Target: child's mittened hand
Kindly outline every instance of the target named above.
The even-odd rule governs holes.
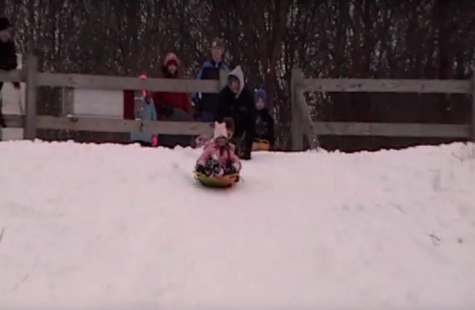
[[[250,152],[246,151],[247,152],[243,152],[240,157],[240,159],[245,160],[249,160],[251,159],[251,155]]]
[[[215,175],[213,176],[219,177],[224,175],[224,173],[225,173],[223,168],[221,167],[216,167],[216,169],[215,169],[213,174]]]
[[[233,163],[232,166],[235,170],[236,172],[240,171],[241,167],[240,163]]]
[[[205,174],[207,173],[206,169],[207,168],[202,165],[198,164],[197,164],[195,168],[195,171],[199,173]]]

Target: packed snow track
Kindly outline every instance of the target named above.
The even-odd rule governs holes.
[[[296,310],[475,309],[475,145],[454,144],[437,147],[419,147],[400,151],[348,154],[320,152],[297,153],[260,153],[243,165],[243,182],[231,189],[220,191],[203,189],[194,181],[191,172],[200,151],[189,149],[148,149],[132,146],[17,141],[0,143],[0,310],[42,309],[57,310],[83,309],[252,310],[292,309]]]

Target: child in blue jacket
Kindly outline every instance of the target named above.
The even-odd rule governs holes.
[[[151,95],[148,91],[143,91],[143,96],[134,103],[136,107],[135,111],[137,119],[144,121],[157,121],[157,115],[154,102]],[[130,136],[131,143],[138,143],[143,146],[157,146],[157,139],[155,135],[137,132],[133,132]]]

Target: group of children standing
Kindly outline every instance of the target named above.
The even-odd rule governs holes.
[[[196,171],[209,175],[220,176],[239,172],[241,168],[240,158],[245,159],[250,159],[250,150],[248,144],[244,149],[244,156],[240,150],[242,140],[250,140],[245,143],[249,144],[253,141],[266,141],[272,149],[275,143],[274,130],[274,121],[267,108],[268,98],[264,89],[256,90],[252,99],[252,91],[246,88],[242,71],[238,65],[229,75],[230,85],[219,94],[213,94],[213,100],[206,101],[208,94],[202,94],[193,100],[197,104],[195,120],[202,121],[221,120],[215,123],[213,139],[206,143],[202,154],[197,161]],[[181,93],[160,92],[154,93],[143,91],[143,104],[140,109],[140,118],[148,120],[155,120],[160,119],[159,115],[167,120],[173,114],[181,112],[186,116],[191,115],[191,104],[187,94]],[[0,70],[9,71],[17,68],[16,49],[10,33],[11,24],[8,18],[0,17]],[[200,71],[198,79],[207,79],[219,72],[225,48],[223,41],[215,38],[212,47],[213,61],[207,62]],[[178,78],[179,61],[175,54],[169,53],[165,58],[162,72],[165,78]],[[131,133],[131,142],[139,142],[145,146],[158,146],[157,136],[150,137],[141,133]],[[1,111],[1,96],[0,98],[0,134],[1,127],[5,127]],[[19,83],[13,83],[15,88],[19,88]],[[0,96],[3,84],[0,82]],[[182,121],[188,120],[185,116]],[[230,103],[233,99],[237,102]],[[147,78],[144,74],[141,78]],[[217,115],[213,112],[217,109]],[[161,145],[167,145],[162,141]],[[131,93],[133,99],[135,94]],[[253,120],[255,115],[255,125]]]

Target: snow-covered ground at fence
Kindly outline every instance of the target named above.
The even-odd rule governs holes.
[[[475,146],[455,144],[438,147],[418,147],[400,151],[348,154],[332,153],[256,154],[252,161],[244,163],[243,182],[233,189],[219,192],[203,189],[194,182],[191,173],[198,151],[189,149],[148,149],[130,146],[14,141],[0,143],[0,231],[4,231],[0,243],[0,310],[39,309],[184,309],[241,309],[245,310],[286,309],[362,309],[475,309]]]

